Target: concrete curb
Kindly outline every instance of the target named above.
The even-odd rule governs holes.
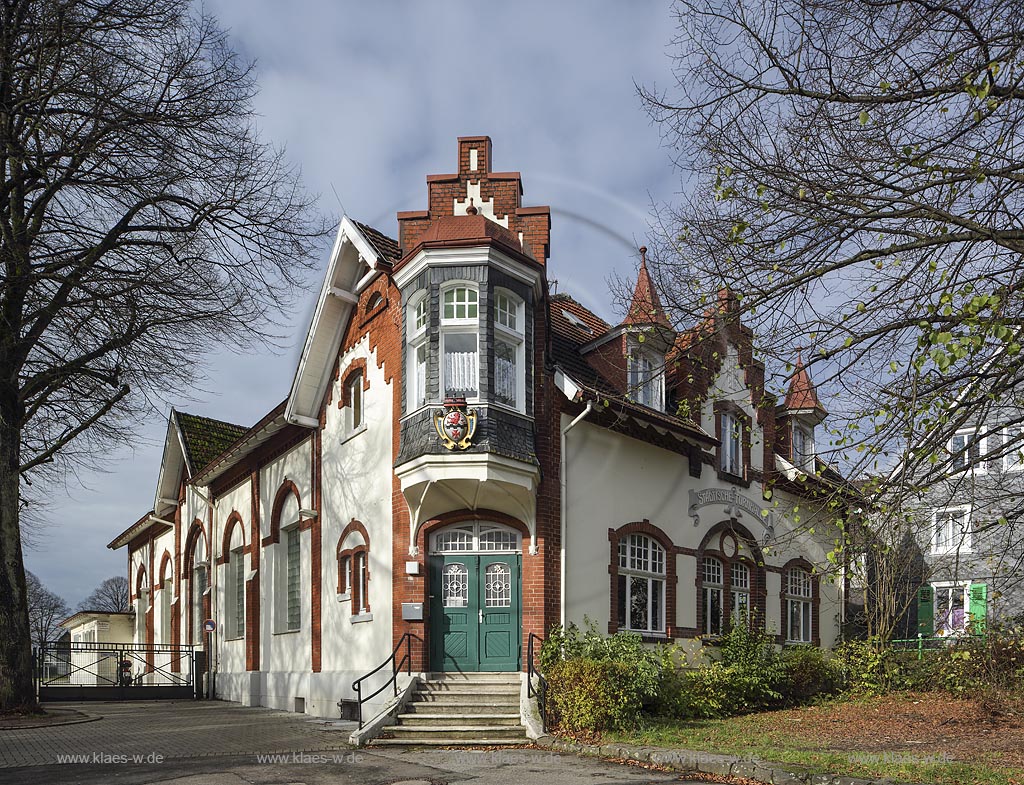
[[[886,779],[868,779],[827,774],[817,774],[798,766],[767,762],[736,756],[681,749],[669,749],[657,747],[637,747],[619,744],[589,745],[575,742],[548,735],[536,739],[535,744],[542,748],[588,756],[619,759],[659,766],[682,772],[693,772],[750,779],[771,785],[893,785],[894,781]]]
[[[97,721],[103,719],[103,715],[95,714],[96,715],[78,711],[64,712],[66,714],[72,713],[79,716],[56,720],[58,714],[50,715],[57,721],[42,723],[8,724],[0,724],[0,732],[8,730],[18,730],[41,729],[74,725]]]

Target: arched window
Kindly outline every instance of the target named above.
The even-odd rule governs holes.
[[[411,412],[425,405],[428,401],[427,380],[427,367],[429,355],[429,337],[428,333],[429,317],[427,292],[421,292],[412,299],[409,309],[407,335],[408,352],[406,382],[406,409]]]
[[[272,553],[274,594],[273,617],[273,629],[275,633],[293,632],[301,629],[301,612],[302,560],[301,555],[300,502],[294,487],[286,484],[278,492],[275,507],[275,518],[272,522],[272,537],[275,530],[279,533]]]
[[[479,330],[478,293],[475,287],[463,284],[449,286],[442,293],[441,334],[442,379],[443,397],[460,397],[474,400],[479,395],[479,361],[478,338]]]
[[[724,574],[722,562],[718,559],[713,557],[703,557],[703,635],[720,635],[722,631],[723,616]]]
[[[763,626],[766,612],[765,599],[765,578],[761,551],[748,531],[734,522],[726,522],[713,527],[705,536],[698,550],[698,579],[697,624],[700,635],[715,636],[723,633],[732,625],[739,623],[750,625]]]
[[[494,299],[494,383],[493,398],[497,402],[521,411],[525,411],[525,349],[523,304],[520,299],[507,290],[496,289]]]
[[[787,570],[785,577],[785,596],[787,625],[786,640],[790,642],[810,643],[814,640],[813,605],[813,578],[809,570],[800,566],[794,566]]]
[[[629,534],[618,540],[617,615],[618,629],[650,633],[665,633],[665,610],[666,556],[664,548],[652,538],[642,534]]]
[[[161,567],[161,579],[159,588],[160,594],[160,643],[167,645],[172,644],[172,596],[173,592],[172,565],[169,555],[165,553]]]
[[[136,605],[135,609],[136,643],[147,643],[147,615],[150,605],[150,589],[147,575],[144,567],[140,567],[137,575],[136,586]]]
[[[337,550],[338,566],[338,599],[342,601],[349,600],[351,609],[350,622],[370,621],[369,582],[370,578],[369,565],[369,546],[368,535],[365,528],[359,521],[353,520],[342,533]]]
[[[478,552],[487,553],[518,552],[521,548],[521,534],[513,529],[496,523],[476,521],[453,525],[431,534],[430,552],[435,554],[444,553],[457,553]]]
[[[189,611],[191,619],[190,632],[191,644],[200,645],[204,642],[203,624],[205,620],[205,605],[204,601],[209,588],[205,537],[202,529],[196,523],[192,532],[192,544],[189,565],[188,577],[189,581]]]
[[[225,609],[225,637],[230,640],[244,637],[245,627],[245,578],[243,526],[240,520],[236,519],[228,523],[231,527],[230,538],[226,552]]]

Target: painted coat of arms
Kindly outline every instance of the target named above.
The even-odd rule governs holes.
[[[477,426],[477,416],[475,410],[467,410],[466,400],[462,398],[446,398],[443,405],[443,409],[437,410],[433,416],[434,427],[445,447],[450,450],[463,450],[469,447]]]

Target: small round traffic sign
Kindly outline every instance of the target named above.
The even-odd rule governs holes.
[[[212,619],[207,619],[204,623],[203,627],[206,632],[211,633],[216,630],[216,622]]]

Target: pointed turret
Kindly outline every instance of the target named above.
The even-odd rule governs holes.
[[[824,420],[827,415],[827,410],[820,402],[816,393],[815,387],[802,361],[802,357],[799,352],[783,407],[787,413],[804,415],[812,418],[817,422]]]
[[[656,289],[652,281],[646,266],[647,247],[643,245],[640,249],[641,260],[637,279],[630,306],[623,322],[626,325],[659,325],[671,329],[671,324],[665,313]]]

